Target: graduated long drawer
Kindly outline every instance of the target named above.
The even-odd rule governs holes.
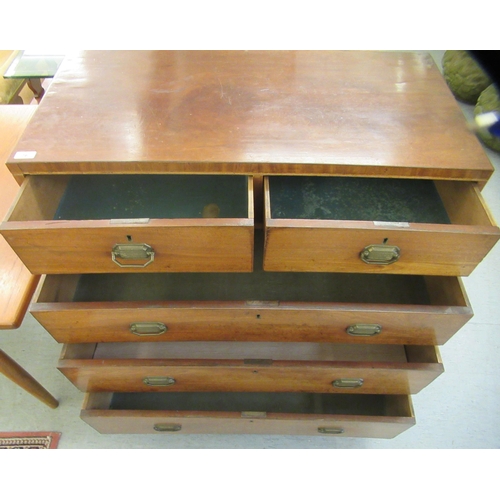
[[[80,417],[100,433],[129,434],[265,434],[349,437],[392,438],[416,424],[410,396],[317,394],[299,393],[272,393],[90,393],[86,395]]]
[[[242,176],[106,175],[53,176],[29,176],[21,187],[19,195],[1,228],[0,232],[28,268],[34,274],[85,273],[170,272],[248,272],[252,270],[254,217],[253,212],[253,179]]]
[[[425,345],[444,343],[472,317],[472,311],[460,279],[455,277],[423,277],[419,276],[312,273],[267,273],[260,270],[252,273],[198,273],[55,275],[43,277],[30,307],[31,312],[56,340],[63,343],[168,341],[264,341],[297,342],[388,343]]]
[[[265,222],[266,230],[264,268],[269,271],[315,271],[361,273],[389,273],[466,276],[477,266],[499,239],[500,232],[488,209],[476,184],[471,182],[422,180],[304,177],[268,177],[264,178]]]
[[[195,342],[173,343],[69,344],[64,347],[58,368],[76,387],[85,392],[107,391],[112,392],[170,391],[177,392],[204,391],[311,392],[322,393],[405,394],[416,394],[444,371],[437,346],[369,345],[301,343]]]

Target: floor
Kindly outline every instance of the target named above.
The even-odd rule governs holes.
[[[43,328],[28,314],[19,330],[0,331],[0,344],[4,350],[44,385],[60,402],[60,407],[53,411],[3,377],[0,377],[0,431],[58,431],[62,433],[59,448],[72,449],[167,448],[174,449],[300,449],[447,449],[454,448],[471,449],[500,448],[500,330],[500,287],[500,244],[498,244],[472,274],[464,281],[475,315],[467,325],[440,349],[446,371],[436,381],[412,398],[418,424],[392,440],[364,439],[333,437],[307,437],[228,435],[100,435],[78,417],[84,396],[55,368],[61,348]],[[500,154],[486,150],[497,171],[482,192],[495,218],[500,222]],[[443,51],[435,51],[431,53],[439,66]],[[465,115],[470,118],[474,107],[462,105]]]

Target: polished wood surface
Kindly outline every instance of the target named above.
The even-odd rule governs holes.
[[[489,252],[500,238],[500,230],[491,216],[475,183],[445,181],[435,182],[452,224],[409,223],[400,221],[386,222],[337,220],[275,219],[271,217],[271,197],[268,177],[264,181],[265,211],[265,244],[264,267],[265,271],[300,271],[366,273],[387,273],[429,275],[468,276]],[[366,246],[384,243],[399,247],[401,254],[400,259],[390,265],[370,265],[361,260],[360,253]]]
[[[26,391],[41,401],[48,406],[54,409],[58,407],[59,403],[46,389],[23,368],[3,351],[0,348],[0,373],[7,377]]]
[[[144,410],[140,408],[133,410],[111,410],[109,406],[112,394],[106,393],[87,394],[80,414],[81,418],[99,432],[106,433],[162,434],[153,428],[159,424],[174,424],[181,427],[175,432],[164,432],[163,434],[191,433],[196,434],[265,434],[326,436],[319,432],[319,428],[327,428],[341,432],[340,434],[331,434],[332,437],[355,437],[392,438],[416,424],[410,396],[386,396],[386,415],[351,414],[347,415],[307,414],[305,410],[301,414],[285,413],[268,413],[264,415],[245,415],[241,413],[224,411],[174,411]]]
[[[0,235],[0,328],[10,329],[19,327],[23,318],[39,279],[30,273],[4,239]],[[0,220],[3,220],[19,190],[18,184],[5,165],[6,160],[34,113],[36,106],[11,105],[0,106]]]
[[[10,159],[11,168],[19,168],[26,173],[164,172],[316,174],[487,180],[493,169],[477,138],[467,127],[461,111],[429,54],[363,51],[92,51],[68,55],[60,68],[35,117],[15,151],[35,151],[35,158],[23,160]]]

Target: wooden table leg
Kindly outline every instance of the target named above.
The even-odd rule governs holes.
[[[59,404],[57,400],[38,382],[27,372],[23,368],[7,355],[4,351],[0,349],[0,372],[6,376],[15,383],[34,396],[47,405],[52,408],[57,408]]]

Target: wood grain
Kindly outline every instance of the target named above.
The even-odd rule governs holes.
[[[19,327],[23,319],[39,278],[32,275],[5,241],[0,235],[0,328],[10,329]],[[19,190],[19,185],[6,167],[5,162],[33,115],[37,106],[9,105],[2,105],[0,109],[0,187],[1,191],[0,202],[0,221],[5,217]]]
[[[43,101],[37,114],[16,150],[37,151],[33,160],[10,160],[9,165],[26,173],[110,173],[169,172],[346,175],[389,177],[448,178],[487,180],[494,170],[477,138],[467,127],[462,112],[429,54],[419,53],[341,51],[91,51],[67,55]]]

